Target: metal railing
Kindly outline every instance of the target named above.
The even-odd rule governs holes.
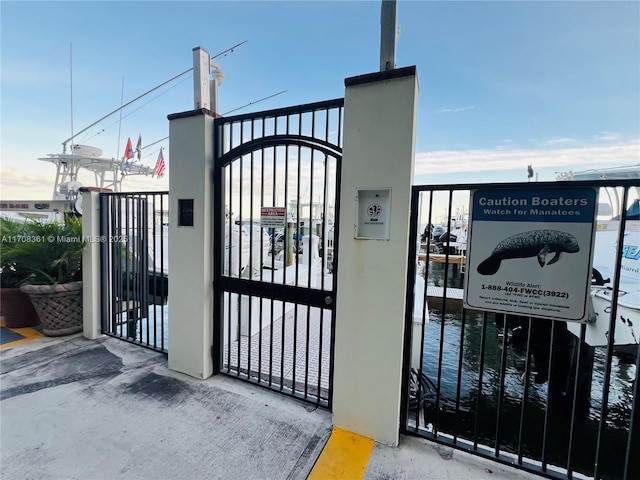
[[[100,227],[101,242],[102,300],[102,333],[155,350],[167,353],[168,346],[168,311],[167,307],[168,291],[168,192],[138,192],[134,193],[100,193],[101,222]]]
[[[636,271],[636,292],[624,292],[621,269],[627,268],[633,290],[633,268],[625,267],[622,258],[640,260],[640,244],[631,244],[629,238],[640,238],[640,218],[628,218],[626,208],[640,191],[639,181],[607,181],[571,182],[571,186],[592,187],[600,190],[600,200],[609,198],[604,191],[614,192],[626,207],[612,213],[612,222],[598,221],[596,244],[601,231],[614,224],[610,255],[613,275],[603,275],[594,268],[589,300],[606,332],[601,342],[594,341],[591,331],[596,325],[469,309],[463,303],[464,266],[467,262],[466,233],[470,193],[479,188],[539,190],[568,186],[567,182],[477,185],[417,186],[413,188],[411,234],[417,240],[411,245],[409,261],[403,389],[402,431],[551,478],[592,478],[625,479],[640,478],[640,431],[638,326],[632,324],[640,313],[640,272]],[[621,335],[630,332],[630,336],[620,342]],[[609,302],[603,309],[596,302]],[[443,231],[434,232],[440,223]]]

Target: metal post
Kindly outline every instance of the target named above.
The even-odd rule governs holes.
[[[381,32],[380,55],[380,71],[385,71],[395,69],[395,50],[397,26],[396,22],[397,12],[397,0],[382,0],[381,5]]]
[[[294,244],[293,234],[295,226],[293,222],[289,221],[287,222],[286,239],[286,265],[289,266],[293,265],[294,261],[294,252],[295,250],[297,254],[297,245],[294,250]],[[297,234],[297,228],[296,231]]]
[[[203,108],[209,110],[211,106],[210,103],[210,55],[208,51],[200,47],[193,48],[193,61],[194,97],[194,109],[197,110]]]

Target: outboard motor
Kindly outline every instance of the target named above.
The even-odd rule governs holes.
[[[82,215],[82,205],[81,203],[82,197],[79,192],[80,188],[83,187],[83,183],[76,181],[68,181],[60,184],[54,195],[54,200],[69,200],[73,208],[74,213],[77,215]]]

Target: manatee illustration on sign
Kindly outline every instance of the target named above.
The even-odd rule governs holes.
[[[507,259],[536,257],[541,268],[555,263],[560,259],[562,252],[575,253],[579,251],[579,245],[574,235],[561,231],[544,229],[524,232],[513,235],[499,242],[492,252],[490,256],[478,265],[477,270],[481,275],[494,275],[499,269],[502,261]],[[549,253],[554,253],[554,257],[547,263],[546,257]]]

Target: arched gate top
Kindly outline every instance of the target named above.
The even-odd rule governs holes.
[[[306,147],[320,151],[341,161],[342,155],[342,148],[327,141],[311,137],[291,134],[270,135],[272,136],[258,138],[247,142],[234,148],[220,157],[216,158],[215,166],[219,168],[227,166],[234,160],[255,151],[270,147],[295,145],[293,146]]]

